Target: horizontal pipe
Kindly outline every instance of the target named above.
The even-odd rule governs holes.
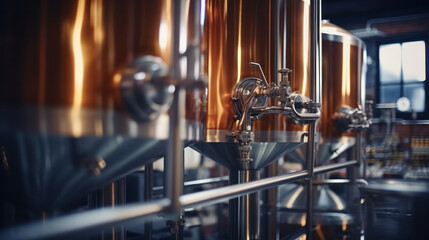
[[[315,175],[324,173],[336,170],[353,166],[357,165],[357,160],[352,160],[344,162],[332,164],[324,166],[315,167],[314,169],[314,173]]]
[[[213,184],[218,183],[225,182],[229,181],[229,176],[224,176],[220,177],[208,178],[204,179],[196,180],[184,182],[184,187],[191,187],[203,185],[208,184]],[[155,195],[159,195],[163,193],[164,188],[163,186],[153,187],[153,194]]]
[[[109,226],[137,218],[149,216],[166,210],[170,203],[169,199],[165,199],[156,201],[122,206],[114,208],[105,208],[93,210],[52,218],[44,221],[40,221],[16,227],[0,232],[0,239],[18,240],[47,239],[55,239],[61,236],[103,227]]]
[[[224,182],[229,181],[229,176],[221,176],[223,177],[218,177],[202,179],[198,180],[188,181],[184,183],[185,188],[186,187],[197,186],[206,184],[210,184]]]
[[[315,180],[313,181],[313,185],[323,185],[344,184],[348,184],[350,183],[350,179],[326,179],[324,180]],[[368,183],[366,180],[362,179],[358,179],[357,178],[356,183],[364,185],[368,185]]]
[[[307,171],[300,171],[285,175],[277,176],[241,184],[233,185],[200,192],[183,195],[179,199],[183,208],[198,206],[203,205],[208,205],[224,201],[244,195],[267,189],[282,184],[289,182],[294,181],[305,178],[309,175]]]

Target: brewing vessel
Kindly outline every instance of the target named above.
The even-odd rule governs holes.
[[[169,115],[167,111],[172,101],[176,86],[184,86],[188,89],[186,102],[187,108],[185,125],[188,135],[183,139],[190,142],[200,135],[194,126],[199,125],[200,93],[197,87],[181,80],[199,80],[202,74],[200,44],[202,26],[198,8],[193,7],[198,1],[180,7],[188,8],[187,15],[179,21],[173,21],[173,2],[168,0],[154,1],[137,1],[71,0],[59,1],[41,0],[37,1],[3,1],[1,10],[0,46],[1,50],[0,67],[2,74],[0,81],[0,132],[2,189],[6,189],[1,200],[39,212],[59,209],[89,192],[129,173],[134,170],[163,156],[165,152],[169,133]]]

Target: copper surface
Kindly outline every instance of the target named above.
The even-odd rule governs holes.
[[[311,83],[310,51],[311,23],[309,1],[295,0],[282,2],[276,7],[277,1],[207,0],[205,29],[205,44],[207,48],[206,60],[208,77],[207,122],[207,129],[228,130],[237,129],[236,123],[233,118],[235,114],[231,99],[231,94],[237,82],[246,77],[261,77],[256,68],[249,66],[249,62],[256,62],[261,65],[269,83],[275,81],[278,77],[277,68],[287,67],[293,70],[290,77],[293,90],[310,97]],[[292,124],[283,115],[266,115],[253,123],[254,130],[303,131],[305,127]],[[278,25],[280,30],[276,36],[274,11],[280,10]]]
[[[136,57],[148,54],[160,57],[170,65],[171,39],[171,24],[170,5],[168,1],[136,1],[132,0],[116,1],[92,0],[29,1],[4,1],[1,8],[0,49],[0,66],[2,75],[0,79],[0,104],[71,107],[75,109],[87,108],[104,109],[123,109],[117,87],[120,70]]]
[[[323,39],[322,44],[322,90],[323,88],[322,114],[321,118],[322,124],[322,137],[330,137],[353,136],[357,135],[353,132],[342,133],[336,129],[333,119],[334,115],[340,107],[345,105],[355,109],[362,101],[359,94],[362,87],[362,77],[363,55],[363,48],[351,44],[353,36],[348,32],[332,24],[324,23],[322,27],[322,32],[324,27],[335,28],[342,34],[345,34],[341,41],[332,41]]]

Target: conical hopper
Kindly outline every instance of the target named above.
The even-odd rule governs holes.
[[[306,184],[285,184],[278,187],[278,207],[282,210],[292,210],[305,211],[307,208],[307,194],[308,192]],[[346,209],[346,205],[345,201],[334,192],[326,185],[319,185],[313,188],[313,209],[316,211],[343,211]]]
[[[317,227],[317,234],[314,235],[314,239],[342,239],[347,238],[354,234],[360,235],[360,230],[357,234],[355,223],[355,217],[347,213],[347,207],[345,200],[343,199],[330,189],[328,185],[315,185],[313,188],[313,222]],[[298,230],[305,226],[306,220],[306,216],[308,192],[307,184],[285,184],[278,187],[278,214],[280,230],[280,235],[282,238],[289,234]]]
[[[320,143],[317,145],[318,147],[316,162],[316,166],[321,166],[336,158],[343,153],[349,149],[354,145],[356,141],[355,137],[341,137],[343,138],[329,139],[322,139]],[[306,157],[307,145],[306,143],[292,151],[286,153],[286,159],[293,162],[300,163],[304,165],[306,162]]]
[[[215,161],[230,170],[261,169],[276,160],[280,157],[289,152],[294,150],[304,143],[259,142],[252,142],[251,144],[252,150],[250,156],[253,160],[248,164],[245,165],[239,161],[238,143],[216,142],[215,143],[209,142],[199,142],[191,146],[191,147],[205,156]]]
[[[36,211],[46,211],[60,209],[84,196],[91,191],[107,184],[163,156],[166,151],[168,131],[168,118],[165,114],[155,121],[139,124],[132,120],[126,113],[122,114],[118,112],[104,115],[99,112],[83,110],[71,121],[69,109],[46,109],[42,111],[34,108],[14,107],[0,107],[0,114],[6,117],[0,118],[0,146],[2,159],[0,163],[1,187],[7,193],[2,195],[2,200],[8,201],[15,205]],[[82,131],[83,136],[74,137],[70,129],[77,124],[83,126]],[[91,126],[95,122],[105,123],[100,126],[104,135],[98,136]]]
[[[165,152],[166,140],[161,140],[150,138],[108,137],[99,138],[93,137],[74,138],[61,136],[21,134],[13,136],[1,136],[0,142],[6,162],[3,162],[3,176],[2,189],[7,189],[8,194],[4,195],[7,199],[17,205],[40,211],[46,211],[60,209],[70,203],[83,197],[88,193],[115,180],[148,163],[162,157]]]

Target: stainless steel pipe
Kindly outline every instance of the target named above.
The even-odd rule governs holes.
[[[139,218],[147,217],[151,215],[165,211],[170,205],[170,201],[166,199],[153,202],[125,205],[127,206],[119,206],[115,208],[105,208],[92,210],[60,217],[55,217],[44,221],[40,221],[25,225],[19,226],[0,232],[0,239],[19,240],[44,239],[52,239],[74,234],[78,232],[87,231],[117,224],[126,221]]]
[[[240,211],[238,221],[239,219],[239,239],[252,239],[252,240],[260,238],[260,193],[258,190],[257,192],[245,195],[239,198],[239,202],[238,209]],[[239,176],[239,183],[247,183],[252,181],[259,180],[260,176],[260,170],[241,170],[238,172]]]
[[[321,0],[312,0],[311,9],[311,14],[312,18],[311,23],[311,31],[312,35],[311,42],[312,48],[311,46],[312,69],[313,67],[311,80],[313,86],[311,94],[311,99],[316,103],[320,103],[321,95],[321,84],[320,80],[321,76],[320,72],[321,68],[321,24]],[[313,199],[313,179],[315,171],[314,166],[316,156],[317,156],[315,144],[316,123],[312,122],[314,123],[310,123],[308,135],[307,162],[307,170],[309,174],[309,177],[307,185],[307,203],[306,226],[306,231],[307,239],[312,239],[312,235],[313,227],[312,220],[313,216],[312,212],[313,206],[312,207]]]
[[[145,183],[144,187],[145,187],[144,191],[145,193],[144,198],[145,196],[145,201],[149,201],[152,200],[153,192],[153,163],[151,163],[145,165]],[[147,221],[144,226],[145,234],[145,238],[146,240],[150,240],[152,239],[153,225],[151,221]]]
[[[180,201],[182,205],[182,208],[195,207],[195,206],[208,205],[239,197],[246,194],[252,193],[263,190],[282,184],[306,178],[308,176],[307,171],[298,171],[290,174],[278,176],[240,184],[232,185],[215,189],[189,194],[184,195],[180,197]]]
[[[314,170],[314,174],[320,174],[344,168],[355,166],[357,163],[357,161],[355,160],[351,160],[349,161],[338,163],[332,164],[324,166],[315,167]]]
[[[183,130],[182,126],[185,102],[185,92],[179,83],[175,90],[173,103],[170,109],[170,118],[169,139],[167,155],[165,159],[165,179],[164,186],[166,198],[171,200],[170,209],[172,211],[177,211],[180,209],[179,196],[181,196],[183,192],[183,153],[182,155],[183,147],[182,138],[183,134]],[[171,1],[173,18],[173,33],[172,62],[171,75],[177,80],[181,81],[182,79],[181,69],[179,64],[182,57],[179,51],[181,43],[181,27],[183,19],[181,19],[181,12],[183,15],[182,6],[184,5],[184,1],[179,0],[175,1]]]

